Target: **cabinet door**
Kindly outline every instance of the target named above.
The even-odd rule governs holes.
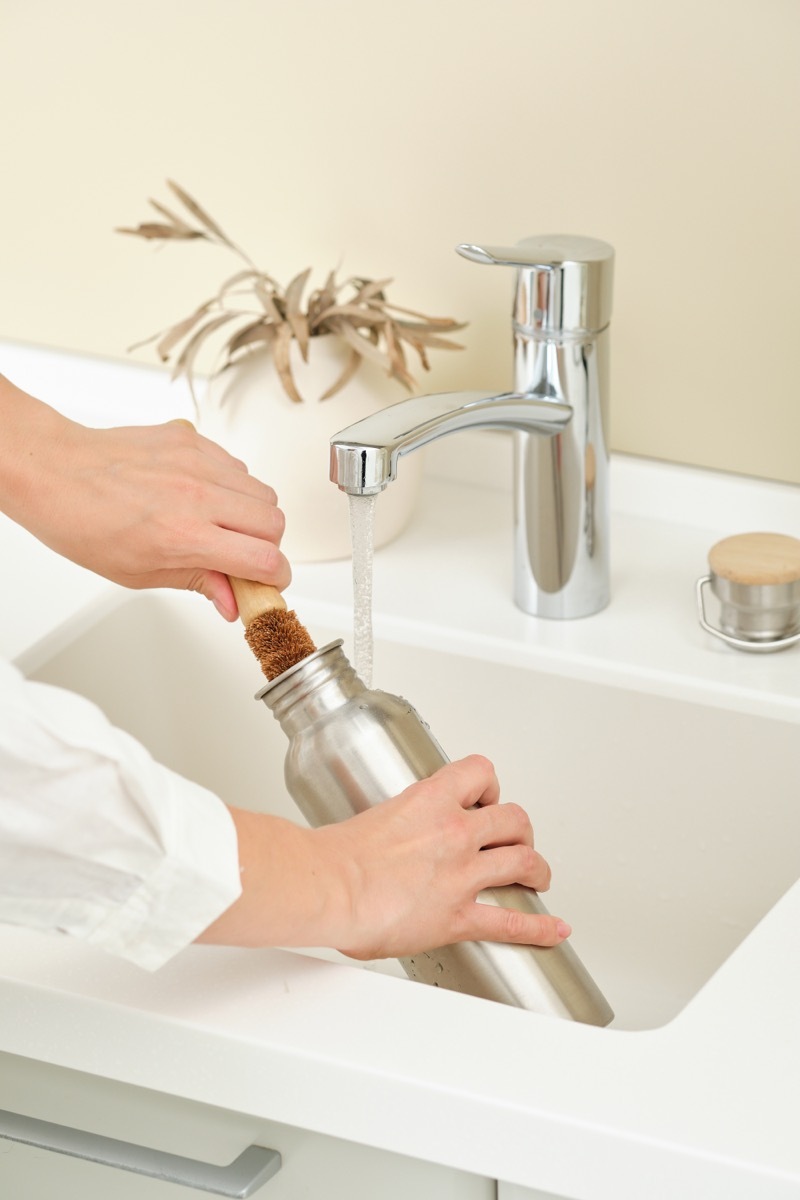
[[[0,1053],[0,1109],[188,1159],[221,1165],[232,1162],[250,1145],[270,1147],[282,1156],[281,1169],[253,1194],[260,1200],[495,1200],[495,1183],[468,1173],[201,1104]],[[18,1200],[177,1200],[209,1193],[0,1138],[0,1197]]]

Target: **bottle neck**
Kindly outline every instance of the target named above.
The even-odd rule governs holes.
[[[317,651],[267,685],[257,695],[271,710],[289,738],[327,714],[339,708],[355,696],[367,690],[343,653],[341,639]]]

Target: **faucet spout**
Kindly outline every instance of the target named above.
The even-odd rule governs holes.
[[[355,495],[371,495],[383,490],[396,476],[398,458],[440,437],[466,429],[508,429],[551,436],[563,431],[572,418],[573,411],[569,404],[556,402],[533,393],[512,392],[502,393],[469,391],[434,394],[411,398],[379,411],[338,432],[331,441],[330,478],[344,492]]]
[[[524,612],[541,618],[570,619],[598,613],[610,601],[609,516],[608,369],[614,250],[609,244],[593,238],[556,234],[527,238],[513,247],[462,243],[456,250],[474,263],[515,267],[516,279],[512,317],[514,353],[514,390],[506,393],[478,392],[441,393],[408,399],[342,430],[331,439],[330,479],[350,495],[371,495],[383,490],[396,475],[398,458],[444,435],[471,428],[510,429],[514,460],[514,601]]]

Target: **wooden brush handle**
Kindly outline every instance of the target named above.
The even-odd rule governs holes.
[[[286,603],[279,590],[272,586],[228,576],[239,610],[239,614],[245,628],[257,617],[268,611],[286,609]]]

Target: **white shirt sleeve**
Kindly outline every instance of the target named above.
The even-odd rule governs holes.
[[[69,934],[154,971],[192,941],[238,897],[241,891],[235,826],[226,806],[213,794],[157,763],[135,739],[111,725],[94,703],[62,689],[26,680],[12,665],[0,660],[0,922]]]

